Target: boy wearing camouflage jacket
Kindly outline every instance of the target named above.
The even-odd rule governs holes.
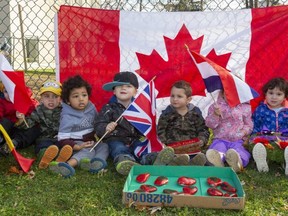
[[[62,109],[60,96],[62,91],[62,86],[59,82],[53,81],[46,81],[40,89],[40,104],[31,114],[31,115],[25,118],[27,122],[27,126],[24,122],[24,120],[18,127],[26,129],[28,124],[29,127],[39,126],[41,132],[40,136],[36,139],[35,152],[39,159],[41,158],[39,165],[39,169],[44,169],[48,167],[49,163],[56,158],[56,161],[61,162],[66,162],[71,156],[73,152],[72,147],[68,145],[64,146],[60,151],[57,145],[57,136],[59,127],[60,115]]]

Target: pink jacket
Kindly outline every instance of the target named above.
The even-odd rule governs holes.
[[[240,140],[247,136],[252,132],[253,126],[251,107],[248,103],[240,104],[235,107],[231,108],[225,100],[220,94],[217,101],[218,102],[211,105],[208,110],[208,114],[205,120],[207,127],[213,129],[214,139],[221,139],[231,141],[235,141]],[[215,106],[220,108],[222,114],[222,118],[214,114]]]

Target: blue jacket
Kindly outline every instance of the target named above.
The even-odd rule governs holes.
[[[268,107],[268,105],[263,102],[256,108],[252,116],[254,123],[253,133],[261,132],[263,129],[273,132],[283,132],[288,130],[288,107],[283,108],[278,114],[273,110]]]

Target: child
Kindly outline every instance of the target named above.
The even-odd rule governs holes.
[[[218,100],[211,105],[208,110],[208,114],[205,120],[207,126],[213,130],[214,138],[212,143],[206,153],[207,160],[215,166],[223,167],[225,160],[229,166],[233,168],[235,172],[240,172],[249,162],[251,156],[249,152],[244,148],[243,144],[247,137],[251,132],[253,127],[253,123],[251,117],[252,114],[250,105],[247,103],[240,104],[234,107],[230,107],[227,102],[224,92],[223,91],[219,93]]]
[[[288,175],[288,148],[284,146],[281,149],[278,144],[279,144],[278,139],[284,141],[288,142],[287,132],[288,130],[288,104],[287,100],[288,94],[288,82],[283,78],[274,78],[269,81],[263,86],[262,90],[265,96],[265,101],[261,103],[256,109],[252,116],[254,122],[254,126],[253,131],[251,137],[252,142],[255,143],[255,147],[252,143],[251,147],[253,147],[252,154],[259,172],[268,172],[269,168],[266,160],[275,162],[279,163],[283,163],[285,158],[286,164],[285,175]]]
[[[11,101],[7,92],[4,86],[1,87],[1,93],[2,91],[4,97],[0,99],[0,123],[7,132],[8,134],[12,139],[13,144],[15,148],[25,148],[31,146],[37,137],[39,136],[40,132],[39,128],[37,126],[29,128],[29,130],[22,130],[16,127],[16,126],[19,122],[18,123],[19,117],[20,119],[22,115],[15,109],[14,105]],[[0,153],[5,156],[7,156],[10,152],[8,145],[4,142],[2,134],[0,132],[0,142],[2,145],[0,149]],[[31,98],[33,101],[27,113],[30,114],[34,109],[35,111],[35,107],[38,103],[37,101],[32,98],[32,91],[28,88],[27,87],[27,91],[29,91]]]
[[[97,173],[107,166],[106,160],[109,154],[108,145],[105,143],[100,143],[90,152],[91,147],[93,147],[95,139],[95,134],[94,130],[97,111],[94,105],[89,100],[92,88],[81,76],[77,75],[66,80],[63,84],[62,98],[64,103],[62,104],[63,108],[61,114],[58,136],[59,145],[62,146],[68,145],[72,147],[74,151],[73,156],[65,163],[52,162],[49,167],[52,171],[60,174],[64,177],[71,177],[75,172],[74,167],[80,165],[81,168],[89,170],[92,173]]]
[[[113,82],[110,82],[103,85],[103,89],[107,91],[113,91],[114,95],[109,102],[109,103],[104,106],[100,112],[97,119],[96,130],[97,135],[101,137],[106,134],[103,140],[109,145],[110,154],[116,167],[117,172],[123,175],[128,175],[132,166],[143,164],[150,165],[154,163],[156,165],[164,165],[168,158],[174,157],[174,151],[170,148],[166,148],[159,153],[154,152],[143,156],[139,159],[135,157],[134,152],[135,148],[141,143],[140,139],[144,137],[139,131],[124,118],[119,118],[126,109],[129,106],[137,92],[139,85],[137,77],[133,72],[120,72],[114,76]]]
[[[109,133],[103,139],[109,146],[109,151],[112,158],[116,167],[117,172],[123,175],[127,175],[133,165],[138,164],[135,159],[133,152],[133,147],[139,140],[142,135],[124,118],[122,118],[116,122],[116,121],[122,114],[130,104],[137,92],[138,86],[139,86],[137,78],[135,74],[131,72],[119,72],[114,77],[114,81],[107,83],[103,85],[103,89],[107,91],[113,91],[114,95],[111,99],[108,104],[104,105],[99,114],[97,118],[96,127],[96,132],[99,137],[102,137],[105,133]]]
[[[171,89],[170,102],[171,104],[164,110],[160,116],[157,128],[157,133],[160,140],[169,147],[173,143],[177,142],[190,140],[198,137],[200,141],[193,144],[198,147],[195,149],[199,152],[200,148],[204,146],[207,142],[209,137],[209,132],[201,113],[198,107],[196,107],[189,102],[192,100],[192,89],[189,83],[185,81],[181,80],[173,84]],[[186,156],[186,165],[204,165],[206,162],[206,158],[204,154],[200,152],[196,155],[191,153],[191,145],[188,144],[183,146],[180,156],[184,159],[182,161],[185,165],[185,154]],[[177,165],[177,162],[175,162],[179,156],[176,155],[168,164],[171,165]],[[175,148],[175,153],[177,153],[177,149]],[[186,155],[190,153],[190,157]]]
[[[56,158],[56,161],[66,161],[71,157],[72,153],[72,148],[69,146],[64,146],[59,153],[59,149],[57,146],[57,136],[59,125],[60,113],[62,108],[61,105],[61,100],[60,96],[62,91],[62,86],[59,82],[53,81],[46,81],[41,87],[39,92],[40,96],[40,104],[26,119],[29,128],[31,127],[38,126],[41,132],[36,141],[35,149],[35,153],[40,160],[39,165],[39,169],[43,169],[47,168],[49,164],[52,160]],[[23,121],[18,127],[22,129],[28,129],[27,125]]]

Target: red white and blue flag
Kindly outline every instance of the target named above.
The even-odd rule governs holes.
[[[196,65],[204,81],[207,91],[211,93],[217,90],[223,90],[227,100],[228,104],[233,107],[241,103],[249,102],[251,100],[258,97],[260,95],[246,83],[236,76],[228,71],[228,70],[224,68],[207,58],[193,51],[187,50],[191,54],[191,58]]]
[[[152,79],[144,88],[138,95],[132,103],[127,108],[122,115],[124,117],[140,132],[145,136],[145,140],[135,148],[134,153],[138,158],[145,154],[152,152],[157,152],[162,150],[163,144],[159,141],[157,137],[156,126],[156,94],[154,82]]]
[[[57,36],[56,43],[57,75],[61,82],[75,74],[80,74],[92,84],[93,91],[91,99],[99,109],[111,99],[111,93],[103,90],[102,85],[112,80],[116,72],[123,71],[135,71],[148,82],[156,75],[155,86],[159,93],[157,97],[169,97],[172,84],[176,81],[183,79],[191,83],[194,96],[192,102],[204,111],[213,102],[208,93],[205,98],[205,84],[195,64],[191,63],[191,58],[187,52],[185,44],[192,50],[207,58],[238,76],[260,94],[264,83],[273,77],[280,76],[288,79],[288,6],[277,6],[273,7],[227,11],[191,12],[134,12],[121,10],[106,10],[68,6],[60,6],[55,24]],[[198,99],[204,103],[198,103]]]

